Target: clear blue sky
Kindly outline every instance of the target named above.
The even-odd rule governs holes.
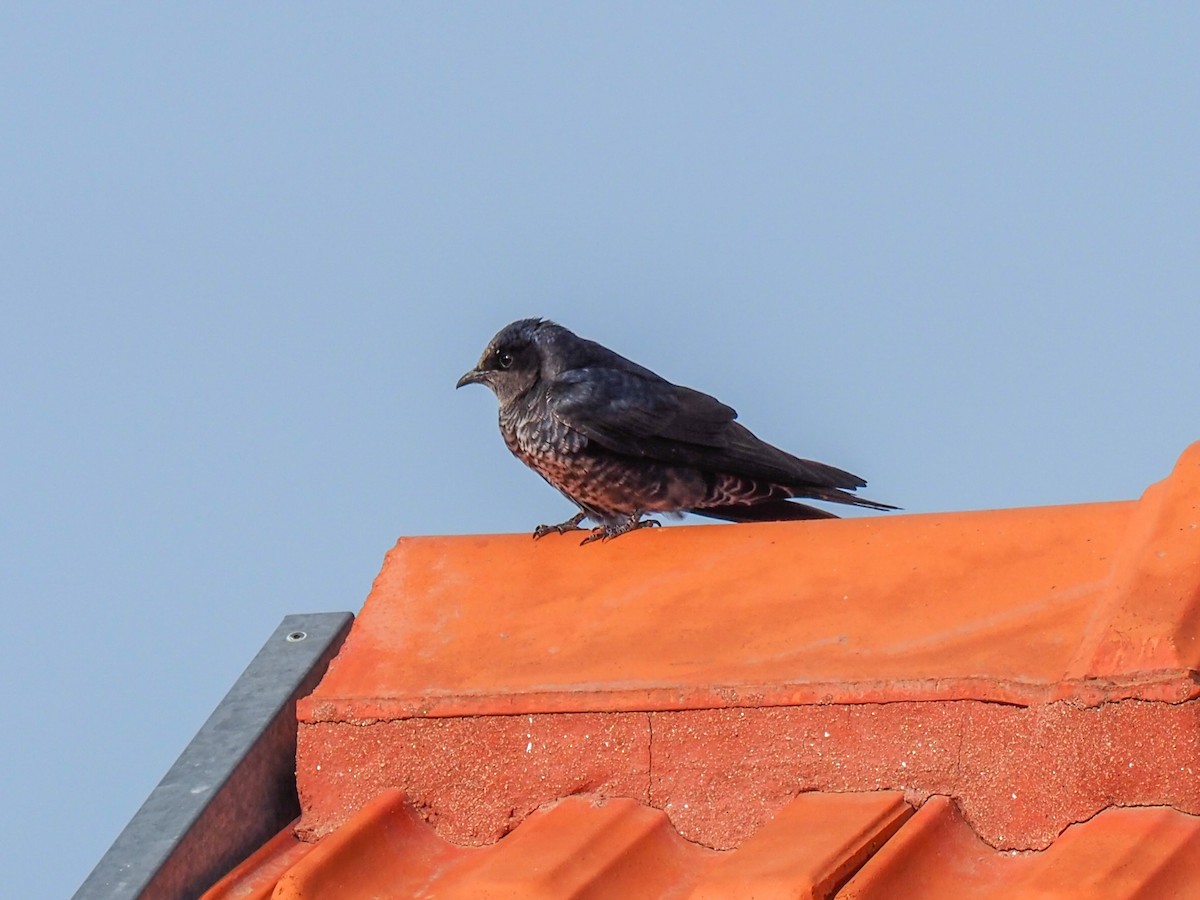
[[[1200,9],[1186,4],[756,4],[319,5],[9,4],[0,9],[0,578],[7,638],[0,662],[7,697],[0,743],[5,820],[1,882],[11,897],[64,897],[74,890],[285,613],[358,608],[397,535],[524,530],[571,514],[566,502],[504,451],[490,393],[453,387],[497,328],[518,316],[550,316],[679,382],[717,394],[766,440],[867,476],[870,496],[916,512],[1128,499],[1165,474],[1200,430]]]

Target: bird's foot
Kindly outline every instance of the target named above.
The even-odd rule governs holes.
[[[580,511],[580,513],[561,523],[554,525],[540,525],[533,531],[533,538],[537,540],[551,533],[563,534],[570,531],[582,530],[580,524],[587,514]]]
[[[606,525],[593,529],[592,533],[581,542],[581,546],[597,541],[607,541],[626,533],[645,527],[661,527],[661,522],[655,519],[641,519],[642,511],[635,511],[628,519],[615,525]]]

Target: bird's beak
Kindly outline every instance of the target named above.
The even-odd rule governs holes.
[[[478,369],[472,369],[463,375],[456,384],[456,389],[469,384],[482,383],[484,379],[484,374]]]

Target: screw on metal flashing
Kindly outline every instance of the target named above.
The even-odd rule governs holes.
[[[291,642],[299,642],[305,640],[308,636],[306,632],[302,631],[294,631],[285,636],[286,641]]]

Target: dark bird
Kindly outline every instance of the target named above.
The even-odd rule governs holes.
[[[584,517],[599,524],[582,543],[610,538],[660,522],[641,518],[646,513],[689,513],[736,522],[836,518],[832,513],[790,500],[804,498],[883,510],[897,509],[848,493],[867,484],[862,478],[834,467],[794,456],[764,442],[735,420],[736,411],[707,394],[666,381],[655,373],[553,322],[531,317],[506,326],[489,343],[476,367],[460,377],[456,387],[477,383],[487,385],[499,399],[499,427],[508,449],[582,510],[563,524],[538,526],[533,537],[579,529]]]

